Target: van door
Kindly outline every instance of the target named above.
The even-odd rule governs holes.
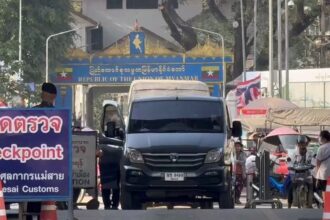
[[[125,126],[123,118],[119,107],[117,103],[113,101],[108,100],[103,102],[103,108],[101,120],[101,129],[99,137],[99,149],[101,149],[106,156],[108,160],[112,162],[119,161],[122,155],[125,138]]]
[[[122,142],[125,138],[125,133],[124,135],[125,127],[124,120],[121,113],[120,109],[117,103],[113,101],[108,101],[104,103],[103,108],[101,122],[101,129],[104,136],[109,138],[122,140]]]

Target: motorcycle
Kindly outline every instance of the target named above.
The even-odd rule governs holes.
[[[289,167],[289,171],[290,170],[294,172],[292,179],[293,189],[293,197],[295,202],[293,203],[299,208],[311,208],[312,206],[313,193],[312,176],[310,172],[310,171],[315,166],[308,164],[300,164],[298,165],[294,165],[293,167]]]
[[[272,197],[276,198],[280,199],[279,198],[283,199],[287,198],[288,194],[288,190],[292,180],[290,175],[281,176],[283,175],[277,175],[275,176],[269,176],[269,179],[270,189]]]
[[[269,177],[270,188],[272,197],[277,198],[286,199],[288,196],[291,183],[293,187],[293,204],[299,208],[312,207],[313,189],[312,191],[312,177],[310,171],[315,166],[308,164],[295,164],[292,166],[288,166],[289,173],[285,174],[280,174],[282,175],[275,174]],[[288,163],[292,161],[288,158]]]

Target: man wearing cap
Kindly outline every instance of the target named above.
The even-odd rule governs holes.
[[[42,88],[41,98],[42,100],[40,104],[33,107],[36,108],[54,108],[55,101],[57,93],[57,90],[55,85],[51,83],[46,82],[42,84]],[[41,202],[28,202],[27,207],[27,213],[33,213],[35,214],[40,213],[41,209]],[[32,220],[34,216],[30,215],[25,216],[27,217],[26,220]]]
[[[41,98],[42,100],[40,104],[34,107],[39,108],[50,108],[54,107],[55,99],[57,94],[57,90],[55,85],[51,83],[43,83],[42,88]]]
[[[310,165],[312,161],[313,155],[308,151],[307,147],[310,141],[310,137],[303,135],[299,135],[297,139],[297,147],[296,152],[291,159],[290,166],[305,165]],[[303,205],[308,208],[311,208],[312,201],[313,195],[312,196],[313,189],[312,176],[310,172],[310,179],[308,176],[305,181],[309,184],[308,185],[309,190],[308,191],[308,195],[306,203],[306,204]],[[296,184],[293,178],[293,182],[290,184],[288,192],[288,208],[291,208],[293,201],[293,194],[295,190],[296,186]]]

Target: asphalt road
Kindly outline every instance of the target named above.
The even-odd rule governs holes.
[[[284,207],[283,209],[271,209],[270,205],[263,205],[257,206],[257,209],[244,209],[245,193],[243,193],[241,200],[244,203],[240,205],[235,205],[235,209],[227,210],[219,210],[216,202],[214,205],[214,209],[205,210],[197,209],[189,209],[188,207],[180,206],[177,207],[173,210],[168,210],[164,207],[148,208],[148,210],[130,211],[125,211],[103,210],[102,198],[99,198],[100,204],[99,210],[88,210],[83,206],[79,206],[80,210],[75,210],[74,213],[75,218],[79,220],[106,220],[110,219],[123,220],[166,220],[196,220],[200,219],[205,220],[219,220],[223,219],[228,220],[318,220],[322,219],[322,210],[316,209],[287,209],[286,201],[282,200]],[[58,220],[66,220],[68,213],[65,211],[61,211],[57,210]],[[83,202],[88,202],[91,198],[90,195],[83,198]],[[7,220],[16,220],[18,216],[13,216]],[[19,208],[14,206],[13,208]]]
[[[229,220],[318,220],[322,219],[322,210],[294,209],[291,210],[287,209],[278,210],[272,209],[241,209],[223,210],[215,209],[211,210],[189,209],[176,209],[172,210],[158,209],[153,210],[135,211],[123,211],[101,210],[78,210],[74,212],[75,218],[79,220],[106,220],[110,219],[123,220],[200,220],[222,220],[220,219]],[[58,219],[62,220],[66,219],[67,213],[63,211],[58,211]]]

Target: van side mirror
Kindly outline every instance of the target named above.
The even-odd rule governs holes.
[[[125,146],[124,145],[124,141],[120,139],[108,137],[101,133],[99,135],[99,144],[108,145],[113,145],[121,147]]]
[[[241,137],[242,135],[242,125],[240,121],[233,121],[232,124],[232,136],[235,137]]]

